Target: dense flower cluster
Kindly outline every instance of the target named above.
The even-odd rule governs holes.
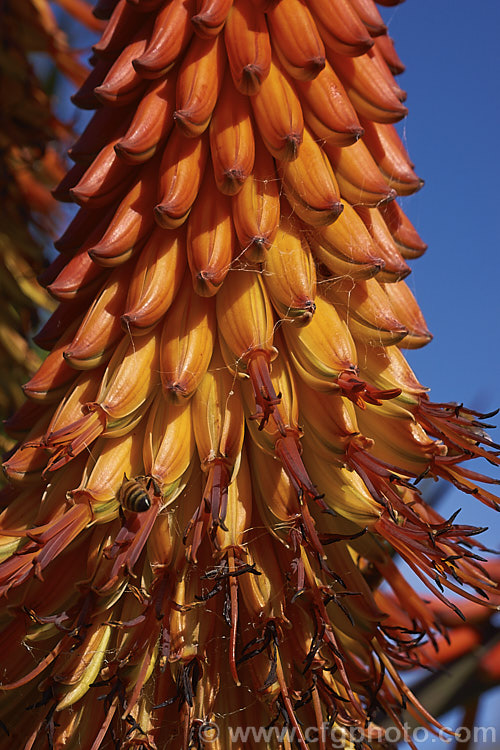
[[[419,643],[424,636],[433,644],[444,628],[438,616],[410,586],[392,558],[396,552],[439,601],[458,611],[448,598],[450,591],[494,607],[496,585],[485,568],[476,529],[442,517],[422,499],[417,484],[421,476],[442,477],[496,510],[497,498],[476,484],[488,481],[464,465],[477,456],[499,464],[498,447],[488,437],[482,415],[454,403],[433,403],[407,364],[401,349],[422,346],[431,336],[404,278],[425,246],[395,199],[421,187],[393,124],[405,116],[404,97],[393,76],[404,70],[373,0],[99,0],[95,13],[110,20],[92,53],[92,71],[72,100],[95,113],[69,154],[75,163],[55,194],[81,207],[56,246],[59,254],[44,278],[59,306],[36,339],[50,353],[24,389],[29,400],[9,423],[20,444],[3,466],[11,484],[0,520],[0,593],[6,597],[2,618],[2,726],[10,746],[30,748],[183,748],[203,746],[199,729],[217,725],[212,748],[225,748],[230,727],[274,725],[285,730],[276,748],[309,747],[304,727],[330,726],[353,749],[353,729],[362,731],[364,748],[380,742],[379,718],[385,714],[397,727],[402,704],[427,726],[439,726],[404,684],[397,670],[420,664]],[[249,740],[232,747],[263,747]]]

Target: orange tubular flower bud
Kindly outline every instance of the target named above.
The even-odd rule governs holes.
[[[364,143],[364,138],[351,145],[343,148],[330,144],[325,144],[325,151],[335,172],[340,192],[343,198],[351,204],[358,205],[377,206],[396,197],[396,192],[388,184]]]
[[[380,207],[380,211],[401,254],[406,259],[412,259],[420,257],[428,247],[422,240],[409,220],[403,212],[399,205],[394,201]]]
[[[283,161],[278,163],[278,172],[282,180],[286,196],[295,213],[305,222],[315,227],[325,226],[335,221],[342,212],[339,189],[332,167],[323,149],[314,139],[307,128],[305,128],[302,145],[295,160],[290,162]]]
[[[208,125],[218,97],[224,76],[225,62],[225,51],[220,36],[203,39],[197,37],[193,40],[186,55],[181,64],[178,74],[176,92],[176,110],[174,114],[174,120],[176,124],[186,136],[193,137],[201,135]]]
[[[213,167],[215,179],[218,189],[225,194],[231,195],[238,192],[253,170],[255,154],[255,143],[251,118],[250,104],[248,98],[239,93],[233,86],[230,73],[226,71],[226,76],[210,126],[210,142]]]
[[[213,300],[201,297],[193,292],[191,285],[184,282],[176,299],[164,321],[161,337],[160,352],[160,368],[161,380],[165,393],[176,400],[190,397],[195,392],[209,365],[214,345],[216,322]]]
[[[86,315],[74,337],[64,350],[64,357],[67,363],[76,369],[92,369],[105,363],[122,335],[120,323],[120,316],[124,310],[129,280],[130,270],[129,266],[125,265],[118,268],[111,274]]]
[[[253,174],[248,177],[239,191],[232,199],[233,221],[239,242],[247,257],[252,261],[259,262],[264,260],[266,251],[275,237],[280,221],[280,201],[278,185],[275,172],[274,161],[259,137],[257,135],[255,147],[255,160]]]
[[[168,136],[173,126],[174,101],[176,77],[172,73],[154,85],[141,101],[125,135],[118,140],[114,148],[121,159],[130,164],[141,163],[150,159],[157,151],[160,145]]]
[[[341,465],[345,464],[345,452],[352,441],[367,448],[373,442],[360,435],[360,430],[357,423],[354,404],[341,396],[340,391],[328,393],[321,393],[309,387],[303,382],[298,382],[297,387],[301,412],[300,417],[307,436],[308,444],[314,447],[318,455],[326,460],[333,461]]]
[[[143,24],[144,18],[139,15],[136,8],[131,4],[123,0],[119,0],[115,5],[110,15],[108,24],[106,24],[100,40],[92,46],[93,53],[99,58],[116,56],[120,53],[127,42],[136,32],[139,26]],[[69,0],[63,0],[64,3]]]
[[[293,320],[298,325],[304,325],[308,323],[315,311],[316,281],[316,270],[313,257],[306,239],[297,222],[283,217],[276,237],[267,255],[264,273],[264,281],[273,305],[280,317]]]
[[[133,61],[133,65],[143,78],[156,78],[164,75],[175,63],[190,41],[193,33],[193,27],[190,20],[195,0],[171,0],[157,15],[151,36],[143,53]]]
[[[142,335],[148,333],[159,322],[174,300],[180,287],[185,271],[186,264],[185,253],[185,236],[182,231],[168,232],[158,226],[153,231],[139,255],[128,290],[128,294],[124,313],[121,317],[121,324],[123,329],[134,335]]]
[[[233,4],[233,0],[198,0],[196,15],[192,16],[191,21],[194,25],[196,33],[203,38],[215,36],[221,32]]]
[[[383,74],[370,53],[357,57],[347,57],[331,52],[330,61],[342,81],[351,101],[360,115],[376,122],[389,123],[399,122],[409,111],[402,103],[391,84]]]
[[[129,259],[133,252],[147,236],[153,228],[154,222],[151,207],[156,196],[156,181],[159,167],[151,162],[141,169],[137,180],[118,207],[106,231],[97,244],[93,245],[89,250],[92,259],[102,266],[114,266],[122,263]]]
[[[114,106],[124,106],[137,100],[142,94],[146,86],[145,82],[132,65],[132,61],[143,54],[146,47],[149,29],[147,23],[137,33],[130,44],[125,47],[105,76],[101,84],[92,90],[99,101]],[[96,69],[100,66],[98,62]]]
[[[356,211],[368,230],[372,238],[376,252],[383,261],[384,264],[377,277],[377,281],[390,283],[401,280],[409,274],[411,269],[405,261],[393,239],[378,207],[373,207],[357,206]]]
[[[419,348],[429,343],[432,338],[432,334],[428,330],[427,325],[420,309],[408,285],[403,280],[395,284],[380,284],[390,300],[391,306],[398,318],[407,329],[409,334],[403,339],[400,345],[404,348]]]
[[[278,65],[272,62],[269,73],[262,82],[260,88],[251,100],[254,115],[263,141],[269,151],[275,158],[287,161],[292,161],[297,158],[299,147],[302,142],[304,126],[302,112],[299,100],[292,86]]]
[[[335,305],[345,319],[349,316],[349,325],[354,337],[362,341],[367,339],[375,344],[388,345],[398,343],[407,335],[408,331],[396,318],[388,299],[376,279],[353,282],[348,279],[338,281],[328,289],[328,297]]]
[[[200,189],[200,194],[189,217],[186,242],[187,248],[187,258],[192,277],[194,290],[198,295],[210,297],[216,294],[227,275],[235,253],[235,237],[231,214],[230,198],[220,195],[215,184],[212,169],[206,171],[205,177]]]
[[[131,414],[145,404],[160,382],[158,371],[158,338],[158,334],[151,334],[132,341],[126,335],[118,347],[105,373],[95,403],[88,407],[90,411],[95,407],[99,407],[112,421],[121,419]]]
[[[356,372],[356,349],[348,328],[338,314],[335,307],[329,302],[322,290],[318,290],[316,298],[316,312],[308,325],[302,328],[289,324],[283,325],[283,333],[288,346],[291,360],[295,368],[306,383],[319,390],[329,390],[338,388],[336,381],[341,372],[347,371]]]
[[[262,83],[269,73],[271,65],[271,46],[265,16],[252,0],[239,0],[233,6],[227,20],[224,32],[226,48],[230,70],[235,86],[242,94],[252,96],[258,92]]]
[[[48,285],[47,289],[55,299],[62,301],[89,296],[101,286],[107,275],[107,271],[92,260],[85,246],[75,255]],[[97,229],[95,236],[96,241],[102,236],[103,230]],[[60,256],[61,260],[66,260],[64,256]]]
[[[323,42],[310,11],[305,3],[300,0],[282,0],[268,11],[267,16],[270,32],[277,54],[283,66],[292,77],[301,80],[309,80],[315,78],[325,66],[325,50]]]
[[[369,233],[354,209],[347,203],[342,201],[343,210],[339,217],[334,223],[308,233],[308,237],[312,250],[320,262],[324,263],[334,276],[341,277],[345,275],[354,279],[363,278],[369,278],[377,274],[385,267],[385,262],[377,255],[377,250]]]
[[[146,426],[143,448],[143,457],[145,472],[157,481],[161,490],[163,499],[171,502],[184,487],[181,480],[188,468],[195,449],[194,438],[191,416],[191,401],[184,401],[178,404],[166,399],[160,390],[152,404]]]
[[[415,173],[400,137],[393,125],[373,122],[362,118],[361,122],[364,132],[363,140],[387,181],[389,186],[397,191],[398,195],[409,195],[422,188],[423,182]]]
[[[339,146],[347,146],[355,142],[363,134],[363,130],[359,122],[356,111],[350,101],[340,80],[329,63],[327,61],[325,67],[312,81],[297,81],[296,86],[301,96],[302,108],[305,121],[315,135],[329,143]]]
[[[46,439],[46,445],[57,447],[57,453],[50,459],[47,469],[53,470],[63,465],[84,449],[100,434],[126,434],[142,417],[141,408],[150,398],[155,388],[159,385],[158,364],[158,343],[154,335],[130,342],[126,336],[117,348],[104,374],[95,400],[87,397],[87,392],[95,388],[95,380],[80,379],[80,387],[74,390],[73,395],[64,412],[59,410],[52,421]],[[84,415],[77,418],[75,411],[79,406]],[[70,414],[75,415],[72,421]]]
[[[325,0],[311,0],[310,6],[321,34],[326,44],[333,50],[341,55],[356,56],[361,55],[369,50],[373,46],[373,42],[367,29],[353,6],[348,0],[333,0],[329,3]]]
[[[351,0],[351,4],[354,9],[368,30],[372,37],[378,38],[381,36],[386,34],[387,28],[373,0]]]
[[[187,218],[198,193],[205,169],[208,153],[208,147],[206,136],[199,138],[187,138],[179,129],[175,128],[168,139],[162,159],[159,174],[159,201],[154,210],[156,222],[162,227],[171,229],[180,226]]]
[[[92,164],[69,192],[72,198],[80,205],[87,205],[92,208],[96,207],[107,206],[122,195],[124,182],[130,182],[132,176],[129,167],[120,159],[115,150],[116,141],[112,141],[103,148]]]
[[[222,462],[227,466],[229,482],[235,476],[238,470],[244,432],[244,419],[238,383],[227,369],[217,346],[214,352],[210,365],[201,382],[194,397],[192,406],[195,438],[203,471],[210,471],[213,462]]]
[[[68,365],[63,355],[66,348],[74,336],[77,327],[75,323],[68,328],[66,333],[46,358],[35,375],[23,387],[23,391],[29,398],[46,403],[54,401],[62,397],[70,384],[75,378],[77,374],[73,368]]]
[[[50,414],[44,413],[38,420],[28,433],[26,439],[10,457],[3,463],[2,467],[5,475],[12,482],[39,483],[42,471],[47,461],[46,456],[40,448],[43,444],[46,431],[50,421]]]
[[[231,273],[231,284],[224,284],[216,299],[217,321],[220,332],[220,341],[222,353],[227,366],[232,370],[248,374],[250,378],[257,408],[256,418],[266,421],[279,401],[270,380],[270,362],[276,357],[277,351],[273,345],[273,334],[274,324],[271,306],[260,274],[250,271],[236,270]]]

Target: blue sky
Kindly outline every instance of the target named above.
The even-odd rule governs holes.
[[[500,123],[500,101],[498,95],[500,75],[500,2],[496,0],[408,0],[400,6],[382,9],[399,54],[408,69],[397,80],[408,93],[409,114],[400,128],[417,172],[427,183],[418,194],[402,200],[402,205],[429,247],[425,256],[412,264],[413,272],[408,280],[419,301],[435,339],[429,346],[412,354],[410,358],[417,373],[425,384],[431,386],[433,399],[467,399],[469,403],[490,409],[500,405],[499,387],[500,359],[498,326],[500,309],[498,281],[500,244],[499,203],[500,152],[498,134]]]

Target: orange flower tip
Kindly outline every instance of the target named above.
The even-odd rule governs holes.
[[[192,113],[188,110],[176,110],[173,115],[174,122],[184,135],[192,138],[201,135],[206,129],[210,121],[210,117],[200,123],[192,121]]]
[[[94,93],[98,100],[104,104],[109,103],[115,102],[119,99],[114,88],[107,84],[102,84],[99,86],[94,88]]]
[[[134,246],[127,248],[119,254],[112,254],[113,250],[107,244],[103,243],[104,244],[94,246],[88,253],[91,259],[103,267],[114,267],[123,263],[130,258],[134,249]]]
[[[135,71],[140,75],[145,73],[147,74],[150,66],[154,66],[155,56],[150,54],[148,55],[143,55],[138,58],[132,59],[132,65]]]
[[[351,134],[354,138],[353,142],[357,142],[360,138],[362,138],[365,132],[364,129],[358,126],[352,126],[346,128],[346,132]]]
[[[72,350],[67,350],[63,352],[63,357],[67,364],[76,369],[91,369],[95,366],[95,362],[98,362],[103,353],[103,351],[89,359],[85,355],[85,348]]]
[[[325,67],[326,62],[325,57],[321,56],[317,56],[310,59],[307,65],[304,69],[304,73],[307,77],[306,80],[311,80],[317,77]]]
[[[396,199],[398,196],[396,189],[391,188],[387,190],[387,192],[386,197],[382,199],[379,203],[379,205],[382,205],[391,202]]]
[[[224,279],[226,274],[217,269],[215,272],[209,270],[205,270],[197,273],[193,280],[193,286],[196,293],[201,296],[206,297],[214,296],[217,292]]]
[[[312,299],[308,299],[303,302],[302,307],[303,312],[298,316],[297,321],[300,321],[300,325],[306,325],[311,321],[313,316],[316,311],[316,306]]]
[[[245,258],[252,263],[261,263],[265,261],[267,253],[271,245],[268,237],[260,236],[251,237],[248,242],[244,247]]]
[[[174,229],[180,226],[187,218],[191,209],[190,209],[185,213],[179,216],[169,209],[168,204],[158,204],[154,209],[155,222],[161,227],[167,229]]]
[[[319,209],[312,209],[312,213],[307,213],[307,208],[303,218],[301,215],[301,207],[299,203],[294,209],[298,216],[311,226],[316,227],[328,226],[336,221],[343,211],[343,204],[339,201],[333,201],[333,202],[326,204]]]
[[[190,19],[198,36],[204,39],[208,39],[214,37],[222,30],[224,23],[218,23],[215,27],[211,21],[210,14],[207,13],[194,16]]]
[[[219,187],[221,192],[227,195],[232,195],[238,192],[241,188],[248,176],[242,169],[229,169],[224,171],[223,175],[223,179]]]
[[[143,326],[137,324],[137,320],[140,320],[140,316],[132,313],[128,313],[121,316],[120,320],[122,329],[128,333],[138,334],[150,332],[148,331],[152,329],[152,326],[147,325]]]
[[[115,145],[114,150],[119,157],[130,164],[142,163],[148,161],[154,154],[157,148],[157,144],[142,152],[138,152],[134,147],[133,141],[130,139],[128,140],[123,140]]]
[[[241,82],[238,89],[243,93],[249,96],[257,94],[261,86],[264,74],[263,68],[253,63],[244,66],[241,72]]]
[[[292,161],[296,159],[298,155],[300,146],[302,142],[303,138],[302,133],[289,133],[286,137],[284,146],[280,153],[280,158],[284,161]]]
[[[182,398],[186,398],[189,394],[187,393],[186,388],[182,384],[177,381],[163,381],[163,388],[166,393],[172,395],[176,401],[180,401]]]
[[[61,202],[72,202],[72,190],[87,169],[87,165],[81,164],[75,164],[57,186],[50,191],[52,196],[57,200]]]
[[[374,38],[386,35],[388,30],[386,25],[383,23],[371,23],[365,22],[372,38]]]

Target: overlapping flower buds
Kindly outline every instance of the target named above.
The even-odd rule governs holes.
[[[486,480],[463,465],[476,456],[498,463],[498,447],[488,437],[482,415],[455,404],[433,404],[400,350],[424,345],[431,336],[404,279],[425,245],[395,200],[422,186],[393,125],[405,115],[404,94],[393,77],[403,69],[373,0],[99,0],[95,14],[110,19],[92,57],[93,69],[73,100],[96,114],[69,153],[76,163],[57,192],[81,207],[56,246],[60,254],[49,273],[48,290],[61,303],[36,340],[51,353],[25,389],[29,399],[12,422],[21,444],[3,466],[12,485],[0,529],[0,591],[8,601],[3,620],[3,722],[14,745],[97,750],[111,740],[117,747],[182,748],[202,746],[203,731],[216,749],[228,747],[231,727],[273,725],[283,733],[273,745],[250,737],[233,747],[308,747],[307,728],[336,730],[351,749],[350,729],[363,733],[362,747],[380,737],[377,722],[384,712],[395,724],[404,701],[422,723],[439,726],[399,678],[398,667],[418,665],[421,636],[434,641],[444,626],[401,575],[392,558],[396,552],[444,605],[451,590],[486,605],[497,586],[483,566],[477,529],[443,518],[423,501],[415,482],[424,476],[444,477],[494,509],[497,499],[476,484]],[[376,592],[382,579],[392,588],[392,598]]]

